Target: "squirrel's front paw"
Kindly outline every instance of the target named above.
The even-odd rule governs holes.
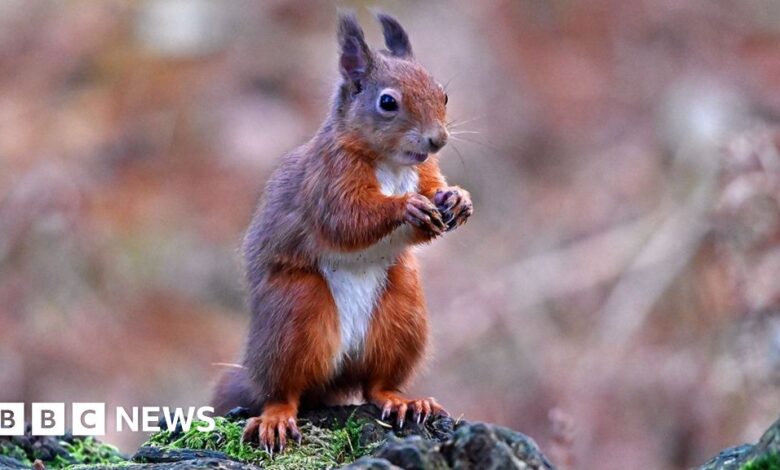
[[[436,237],[440,235],[446,230],[446,226],[438,209],[429,199],[419,194],[414,193],[409,195],[407,202],[405,217],[405,221],[413,225],[424,232],[429,236]]]
[[[469,217],[473,214],[473,207],[469,192],[457,186],[439,189],[434,196],[433,200],[446,226],[446,231],[449,231],[466,222]]]

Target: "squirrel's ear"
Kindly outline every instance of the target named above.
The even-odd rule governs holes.
[[[359,25],[353,12],[340,12],[339,17],[338,37],[340,48],[340,70],[345,79],[349,80],[359,85],[360,80],[364,78],[368,73],[372,64],[372,58],[369,46],[366,44],[363,31]]]
[[[393,55],[402,58],[407,58],[412,57],[412,48],[407,33],[396,19],[384,13],[377,13],[376,15],[381,24],[386,46]]]

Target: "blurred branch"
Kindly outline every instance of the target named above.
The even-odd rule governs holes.
[[[604,305],[599,326],[595,331],[601,343],[620,350],[627,344],[642,325],[646,317],[675,278],[689,263],[696,253],[701,240],[711,227],[706,217],[712,205],[717,171],[717,165],[712,165],[701,172],[689,197],[680,207],[668,209],[669,214],[645,244],[618,281]]]
[[[658,214],[653,213],[627,223],[615,226],[606,231],[560,248],[533,256],[521,261],[508,269],[507,277],[510,281],[506,289],[523,294],[512,296],[515,303],[511,311],[523,310],[540,305],[552,299],[590,289],[611,281],[623,273],[632,256],[641,248],[642,242],[657,224],[659,219]],[[639,269],[645,266],[640,264],[632,268]]]

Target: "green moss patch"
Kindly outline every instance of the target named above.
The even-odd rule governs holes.
[[[27,454],[24,449],[18,446],[13,444],[10,440],[0,442],[0,455],[14,459],[25,465],[32,465],[32,463],[29,459]]]
[[[232,421],[218,416],[215,420],[216,428],[209,432],[199,432],[196,427],[207,423],[195,422],[188,432],[162,431],[151,436],[146,445],[163,448],[205,450],[222,452],[232,459],[245,463],[256,464],[264,468],[276,470],[297,469],[326,469],[342,466],[370,453],[376,445],[360,445],[360,434],[364,423],[360,420],[351,417],[342,425],[330,429],[316,426],[310,422],[301,419],[300,427],[303,437],[302,445],[288,441],[288,448],[283,453],[272,456],[254,444],[242,442],[242,436],[244,421]]]
[[[772,452],[752,460],[743,466],[742,466],[740,470],[780,470],[780,453]]]
[[[47,469],[69,469],[79,464],[94,465],[113,465],[126,463],[127,459],[113,446],[100,442],[92,437],[77,437],[67,436],[59,438],[36,438],[29,436],[25,436],[16,440],[11,439],[0,441],[0,455],[11,458],[25,465],[31,465],[36,460],[41,460]]]
[[[70,442],[60,442],[63,447],[78,464],[104,465],[119,464],[126,463],[127,459],[112,445],[100,442],[92,437],[87,437],[82,439],[75,439]],[[46,468],[67,468],[73,465],[72,460],[67,460],[62,457],[58,456],[52,461],[46,464]]]

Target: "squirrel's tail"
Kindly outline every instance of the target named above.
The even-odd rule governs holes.
[[[215,415],[222,416],[231,410],[236,407],[244,407],[249,409],[250,416],[254,416],[259,415],[262,409],[263,402],[258,400],[258,397],[263,395],[254,390],[244,368],[232,368],[224,373],[220,378],[216,385],[211,403],[215,410]]]

